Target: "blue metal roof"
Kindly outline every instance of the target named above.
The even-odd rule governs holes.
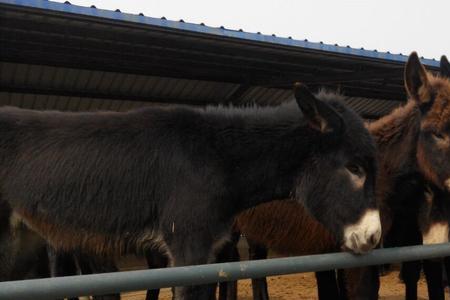
[[[44,0],[0,0],[1,3],[33,8],[44,9],[59,12],[77,14],[92,17],[96,17],[120,21],[137,23],[160,27],[213,35],[257,42],[267,43],[327,52],[338,54],[350,55],[374,59],[385,60],[395,62],[402,63],[407,61],[408,56],[400,54],[393,54],[389,52],[380,52],[376,50],[372,50],[358,49],[347,46],[330,45],[320,42],[318,43],[305,40],[297,40],[290,38],[279,37],[272,35],[266,35],[258,33],[251,33],[240,30],[233,30],[222,27],[217,28],[206,26],[203,24],[195,24],[182,21],[173,21],[162,18],[147,17],[142,14],[138,15],[120,12],[120,10],[113,11],[109,10],[99,9],[94,6],[86,7],[70,4],[69,2],[61,3]],[[428,59],[422,58],[422,63],[428,66],[438,68],[440,63],[434,59]]]

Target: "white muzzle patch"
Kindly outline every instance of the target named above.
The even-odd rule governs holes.
[[[344,227],[344,248],[356,253],[364,253],[369,251],[375,247],[380,240],[382,231],[380,219],[379,210],[371,209],[366,212],[356,224],[351,225]]]
[[[429,228],[427,232],[422,235],[423,239],[423,244],[425,245],[430,244],[434,244],[445,243],[449,241],[448,234],[449,236],[449,227],[448,223],[444,222],[439,222],[437,223],[433,223]]]
[[[448,180],[445,180],[444,184],[446,189],[448,190],[446,191],[450,191],[450,178],[446,179]]]

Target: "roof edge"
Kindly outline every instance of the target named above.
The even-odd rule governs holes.
[[[311,42],[307,40],[297,40],[290,37],[278,37],[274,35],[266,35],[258,33],[252,33],[239,30],[234,30],[221,27],[217,28],[199,24],[190,23],[182,21],[173,21],[162,18],[147,17],[142,14],[137,15],[128,13],[123,13],[119,10],[115,11],[95,8],[95,6],[87,7],[70,4],[68,1],[62,3],[45,0],[0,0],[0,4],[7,4],[16,6],[41,9],[64,13],[68,13],[101,18],[118,21],[129,22],[166,28],[193,32],[257,42],[321,51],[344,55],[357,56],[371,59],[384,60],[400,63],[407,62],[408,55],[399,54],[395,54],[388,52],[380,52],[376,50],[369,50],[353,48],[349,46],[342,46],[326,44],[321,42]],[[439,68],[439,61],[433,59],[421,58],[421,62],[427,66],[435,68]]]

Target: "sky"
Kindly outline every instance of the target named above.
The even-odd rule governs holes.
[[[349,45],[355,48],[375,49],[385,52],[408,54],[416,50],[420,56],[439,59],[444,54],[450,57],[450,39],[447,35],[450,17],[450,1],[446,0],[369,0],[316,0],[310,1],[296,0],[228,0],[224,1],[206,0],[68,0],[73,4],[84,6],[94,5],[98,8],[119,10],[129,13],[143,13],[147,16],[158,17],[164,16],[170,20],[182,19],[187,22],[198,23],[202,22],[209,26],[218,27],[222,25],[230,29],[242,29],[248,32],[259,32],[287,37],[291,36],[295,39],[307,39],[313,42],[322,41],[329,44]]]

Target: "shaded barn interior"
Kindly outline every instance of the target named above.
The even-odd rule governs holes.
[[[276,105],[290,98],[292,82],[301,81],[316,89],[321,86],[340,91],[348,96],[347,102],[365,118],[373,119],[385,114],[405,100],[402,77],[404,64],[408,56],[334,45],[330,45],[243,31],[209,27],[205,25],[149,17],[74,5],[43,0],[0,0],[0,105],[10,105],[35,109],[51,109],[75,111],[98,110],[128,110],[135,107],[156,104],[214,105],[221,104],[248,105],[255,102],[262,105]],[[438,61],[423,58],[423,63],[431,70],[437,70]]]

